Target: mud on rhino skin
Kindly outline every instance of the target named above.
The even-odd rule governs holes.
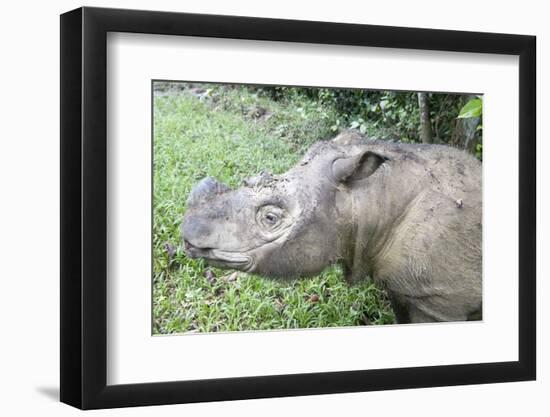
[[[265,172],[244,180],[241,188],[233,189],[209,176],[199,182],[189,195],[181,229],[186,255],[192,258],[203,258],[213,266],[257,273],[267,278],[282,279],[313,276],[335,262],[344,267],[346,280],[351,284],[370,277],[387,291],[399,323],[418,322],[480,320],[482,308],[482,220],[481,162],[461,150],[442,145],[405,144],[371,141],[354,132],[344,132],[332,140],[314,143],[298,164],[284,174],[276,175]]]

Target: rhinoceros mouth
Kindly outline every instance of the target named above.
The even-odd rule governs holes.
[[[206,258],[212,261],[224,263],[233,266],[239,266],[246,267],[251,261],[251,257],[239,253],[223,251],[218,249],[211,249],[210,252],[211,257]]]
[[[214,248],[201,248],[193,245],[189,241],[185,240],[184,242],[184,246],[186,254],[189,258],[203,258],[211,265],[221,267],[227,267],[235,269],[246,270],[252,263],[252,258],[241,253],[226,251]]]

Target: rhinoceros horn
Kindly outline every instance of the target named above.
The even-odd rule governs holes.
[[[212,177],[206,177],[197,184],[192,190],[188,198],[187,203],[188,206],[196,205],[220,194],[229,191],[230,187],[225,184],[221,183]]]

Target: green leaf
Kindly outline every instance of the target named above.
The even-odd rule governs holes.
[[[459,114],[457,118],[465,118],[480,117],[482,113],[482,100],[478,98],[469,101],[464,105]]]

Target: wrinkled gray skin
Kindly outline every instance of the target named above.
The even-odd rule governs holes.
[[[348,283],[354,283],[371,276],[376,283],[387,290],[398,322],[460,321],[481,319],[482,301],[482,224],[481,163],[463,151],[441,145],[404,144],[368,141],[356,133],[344,132],[331,141],[314,143],[300,163],[281,176],[264,173],[244,181],[241,188],[233,190],[209,177],[197,184],[190,195],[182,226],[185,249],[188,256],[194,258],[202,257],[215,266],[257,273],[272,278],[302,277],[317,274],[330,264],[342,263]]]

